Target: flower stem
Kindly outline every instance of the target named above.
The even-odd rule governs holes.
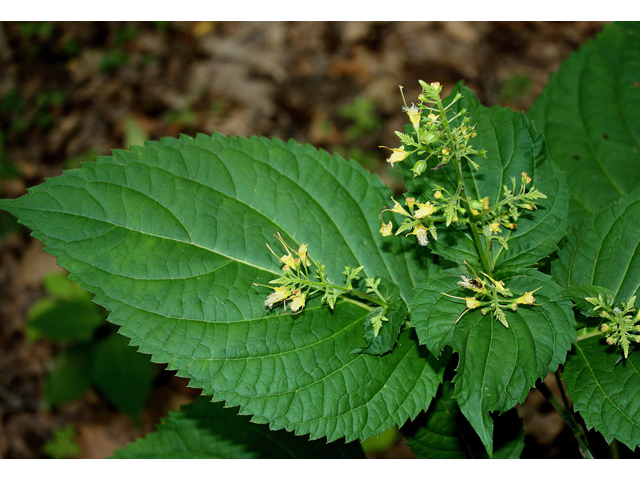
[[[490,243],[488,244],[486,252],[479,233],[476,222],[476,217],[469,210],[469,224],[476,247],[483,267],[486,273],[491,275],[493,272],[490,249]],[[464,199],[468,199],[460,159],[455,153],[452,158],[454,165],[459,186],[462,187],[462,194]],[[450,138],[452,150],[455,146],[451,130],[445,110],[440,99],[436,97],[435,102],[439,109],[441,118],[447,134],[447,138]]]

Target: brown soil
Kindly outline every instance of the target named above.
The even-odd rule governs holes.
[[[62,170],[145,139],[213,131],[242,136],[257,135],[294,139],[359,159],[389,181],[394,181],[377,146],[396,144],[395,132],[406,122],[398,89],[401,84],[408,102],[418,95],[418,79],[441,82],[446,90],[462,79],[485,105],[499,104],[523,111],[530,107],[552,73],[570,53],[601,30],[602,22],[460,22],[228,23],[202,22],[194,23],[0,23],[0,158],[17,171],[2,177],[1,196],[14,197]],[[43,381],[60,346],[43,339],[33,343],[25,338],[25,316],[35,301],[43,295],[42,276],[57,269],[55,262],[27,232],[17,230],[0,241],[0,458],[40,458],[55,426],[74,425],[84,458],[103,458],[150,429],[167,410],[189,401],[198,393],[187,388],[186,382],[166,372],[161,373],[140,424],[134,424],[92,391],[57,410],[48,410],[42,401]],[[563,422],[533,396],[521,410],[534,456],[573,456],[561,445]],[[402,458],[412,455],[402,445],[388,454]],[[358,114],[344,113],[344,105],[357,105]]]

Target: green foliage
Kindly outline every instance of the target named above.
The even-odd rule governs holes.
[[[380,356],[351,354],[354,349],[363,345],[363,323],[372,308],[363,302],[339,300],[334,309],[322,308],[315,298],[296,316],[276,311],[265,317],[264,296],[253,284],[267,282],[279,274],[271,253],[264,246],[278,230],[292,244],[308,243],[311,258],[322,258],[326,276],[336,284],[346,265],[362,265],[364,274],[394,279],[402,299],[411,298],[413,282],[425,279],[434,269],[427,260],[415,261],[415,248],[407,241],[390,245],[378,235],[378,220],[359,212],[374,211],[391,192],[354,162],[349,163],[308,146],[263,139],[237,139],[217,135],[167,139],[102,158],[31,189],[29,195],[3,204],[20,217],[83,286],[96,294],[95,300],[111,311],[110,318],[139,350],[191,379],[191,384],[242,410],[274,428],[295,429],[297,434],[310,433],[312,437],[364,439],[418,414],[436,393],[443,367],[414,341],[410,331],[403,331],[393,352]]]
[[[54,428],[52,431],[52,437],[43,447],[43,451],[49,458],[60,459],[73,458],[78,456],[81,452],[80,448],[76,440],[76,432],[73,426],[66,426],[64,427]]]
[[[543,92],[529,113],[539,130],[544,133],[550,155],[564,171],[571,173],[568,177],[570,198],[569,217],[574,226],[601,207],[629,193],[640,184],[640,147],[638,137],[640,122],[640,25],[636,22],[618,22],[606,27],[602,33],[570,56],[557,73],[553,74]]]
[[[450,381],[445,381],[441,386],[438,394],[416,428],[414,425],[408,425],[404,430],[407,437],[407,443],[418,458],[440,458],[444,459],[465,458],[488,458],[486,453],[472,426],[465,419],[459,408],[456,400],[453,396],[453,386]],[[497,443],[493,458],[519,458],[524,446],[524,432],[521,421],[515,411],[512,410],[496,419]]]
[[[190,385],[250,417],[238,417],[205,400],[171,414],[158,431],[117,454],[126,457],[326,457],[362,455],[342,443],[366,439],[416,419],[407,430],[409,444],[420,457],[515,458],[523,451],[523,430],[513,408],[549,373],[563,365],[567,391],[587,426],[634,449],[640,441],[638,395],[637,309],[640,193],[636,174],[638,114],[638,24],[615,24],[571,57],[551,81],[529,117],[502,107],[485,108],[462,84],[443,100],[439,83],[423,83],[417,104],[403,106],[410,123],[397,136],[401,146],[391,147],[388,163],[403,175],[407,192],[399,202],[380,181],[357,164],[292,141],[200,135],[144,143],[46,181],[21,198],[0,201],[0,206],[18,217],[109,314],[109,318],[138,350],[190,380]],[[42,331],[52,321],[63,339],[74,333],[77,344],[60,358],[60,386],[82,376],[81,361],[90,366],[91,381],[106,394],[130,395],[128,406],[111,397],[111,403],[132,411],[141,408],[149,385],[122,370],[143,358],[127,348],[125,338],[108,336],[89,354],[91,328],[70,327],[61,312],[80,307],[69,304],[65,309],[43,308],[53,320],[31,322]],[[585,457],[593,454],[562,389],[560,402],[542,383],[538,386],[571,427]],[[362,103],[346,113],[364,130],[375,129],[370,107]],[[535,266],[548,265],[560,246],[550,277]],[[322,441],[301,443],[279,429]]]
[[[137,418],[149,395],[156,370],[145,356],[137,354],[127,343],[125,339],[106,328],[106,314],[103,309],[91,301],[93,297],[89,292],[80,289],[78,284],[58,274],[45,277],[44,286],[49,295],[35,303],[30,311],[27,335],[33,339],[43,336],[66,345],[56,357],[51,371],[45,383],[45,400],[49,406],[54,407],[74,399],[94,385],[110,403],[133,418]]]
[[[267,425],[252,423],[249,418],[238,414],[238,408],[226,409],[219,403],[212,403],[210,398],[201,397],[196,403],[182,407],[179,411],[172,411],[167,418],[163,419],[156,431],[114,453],[114,459],[141,459],[164,458],[182,459],[191,458],[231,458],[238,459],[261,458],[300,458],[304,459],[317,458],[364,458],[363,452],[358,442],[347,444],[340,440],[328,444],[321,440],[308,441],[289,432],[270,430]]]
[[[412,321],[421,342],[437,357],[447,345],[460,356],[456,371],[454,397],[460,405],[460,409],[479,435],[491,455],[493,447],[493,422],[489,411],[504,412],[523,401],[537,379],[556,369],[565,359],[568,349],[576,338],[573,315],[569,301],[550,301],[562,294],[560,289],[548,276],[533,270],[522,270],[500,277],[510,291],[524,293],[542,286],[534,298],[541,308],[521,306],[515,311],[508,309],[505,313],[510,328],[505,328],[476,308],[464,314],[465,304],[453,299],[449,295],[464,295],[458,283],[460,272],[447,270],[431,277],[416,289],[416,293],[411,305]]]

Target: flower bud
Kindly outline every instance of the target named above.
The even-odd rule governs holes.
[[[442,192],[439,190],[438,190],[434,192],[434,198],[437,199],[442,199],[443,197]],[[640,310],[639,313],[640,315]]]
[[[600,329],[602,332],[606,332],[610,330],[611,329],[610,327],[607,323],[603,323],[600,328]]]
[[[422,160],[418,160],[413,167],[412,170],[414,174],[414,177],[421,175],[426,169],[426,161]]]
[[[431,132],[427,133],[427,134],[423,139],[424,143],[428,145],[435,143],[438,140],[439,136],[437,132]]]
[[[482,202],[478,200],[472,200],[470,203],[470,207],[475,210],[482,210],[484,206],[483,202]]]

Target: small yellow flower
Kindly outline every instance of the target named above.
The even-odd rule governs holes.
[[[496,234],[500,234],[501,230],[500,229],[500,223],[499,221],[490,224],[489,227],[492,233]]]
[[[416,203],[414,198],[412,197],[407,197],[405,200],[405,204],[408,208],[412,210]]]
[[[487,197],[483,197],[485,198],[480,199],[480,203],[481,201],[483,205],[483,210],[487,210],[489,207],[489,198]]]
[[[390,220],[386,225],[383,221],[380,231],[383,237],[384,236],[391,236],[392,234],[392,223]]]
[[[409,216],[409,214],[392,196],[391,198],[395,205],[391,208],[389,208],[382,210],[382,212],[386,211],[390,211],[394,213],[400,214],[405,216]]]
[[[518,304],[533,305],[535,304],[535,298],[532,294],[543,287],[539,287],[539,288],[531,292],[527,292],[516,300],[517,305]]]
[[[529,184],[532,180],[528,175],[526,172],[522,172],[521,176],[522,180],[525,184]]]
[[[419,127],[421,114],[421,110],[416,106],[412,104],[412,106],[410,107],[403,107],[403,109],[408,115],[411,122],[413,126],[416,131]]]
[[[290,297],[293,292],[289,290],[284,287],[268,287],[274,289],[275,291],[269,295],[265,301],[265,306],[271,308],[275,304]]]
[[[386,161],[391,164],[392,168],[396,163],[403,161],[408,155],[408,151],[407,153],[404,149],[404,145],[399,148],[390,148],[385,146],[381,146],[378,148],[385,148],[393,152],[391,156]]]
[[[297,254],[301,262],[305,263],[307,266],[311,266],[311,263],[308,256],[307,249],[307,244],[301,244],[297,252]]]
[[[471,310],[476,308],[480,306],[482,304],[474,297],[466,297],[466,307]]]
[[[296,271],[297,267],[295,260],[291,254],[286,254],[288,255],[285,255],[279,259],[284,265],[283,264],[282,270],[292,269]]]
[[[442,191],[438,190],[434,192],[434,198],[438,199],[442,199],[443,197]]]
[[[447,147],[443,147],[441,153],[442,151],[442,155],[446,156],[450,154],[451,152],[451,150]]]
[[[473,291],[477,293],[486,294],[487,290],[485,286],[485,282],[477,278],[471,278],[465,275],[461,275],[461,281],[457,282],[462,287]]]
[[[297,312],[302,309],[305,305],[306,298],[305,294],[301,293],[299,289],[295,289],[293,293],[295,294],[291,297],[290,307],[293,312]]]
[[[517,229],[517,224],[515,223],[507,222],[503,225],[507,228],[513,230]]]
[[[434,123],[438,118],[440,116],[433,114],[435,113],[430,113],[427,117],[430,122],[430,123]]]
[[[407,235],[416,235],[418,242],[420,246],[425,246],[429,243],[428,240],[427,236],[428,230],[424,225],[420,224],[421,225],[416,226],[412,232]]]
[[[414,213],[414,217],[417,219],[421,219],[429,216],[434,213],[438,209],[431,202],[427,202],[423,204],[421,203],[417,203],[418,209]]]

